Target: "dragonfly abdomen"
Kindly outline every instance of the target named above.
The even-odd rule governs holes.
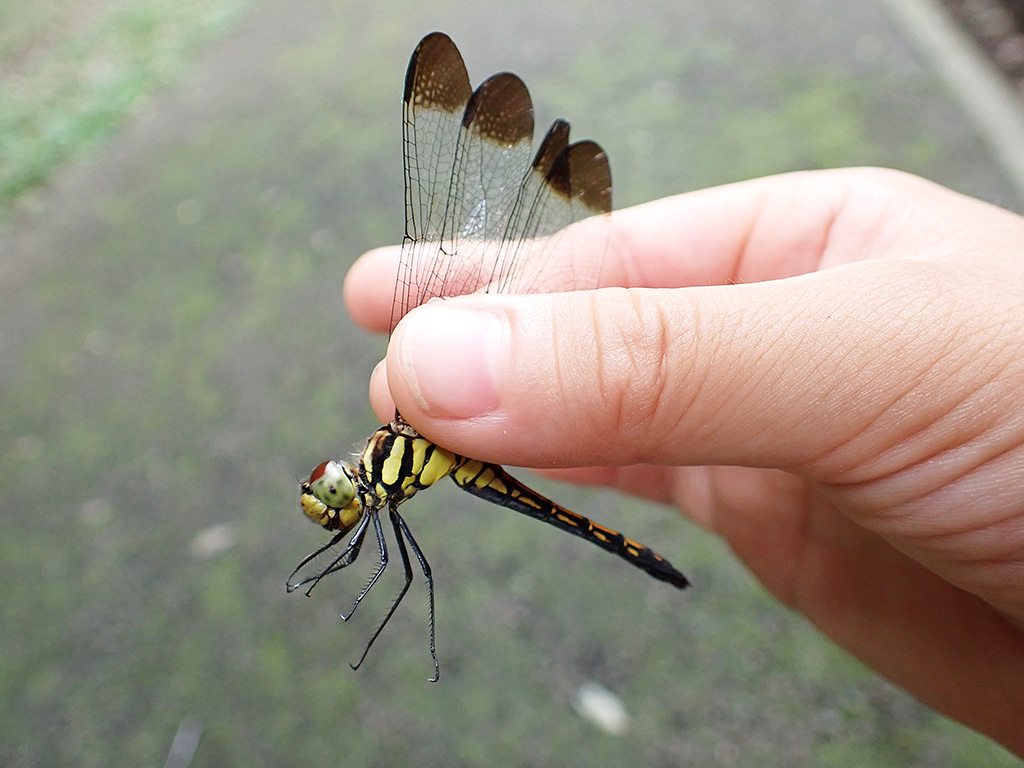
[[[512,476],[501,466],[475,460],[464,460],[451,474],[453,480],[466,491],[486,500],[543,521],[588,541],[620,557],[654,577],[682,588],[689,587],[689,580],[666,560],[648,548],[614,530],[598,524],[583,516],[561,507],[528,487]]]

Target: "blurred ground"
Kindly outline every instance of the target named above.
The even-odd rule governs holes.
[[[359,674],[349,670],[395,582],[345,626],[335,615],[361,583],[341,576],[308,599],[284,593],[284,577],[323,538],[295,509],[295,480],[327,455],[347,453],[375,428],[365,384],[384,342],[354,330],[341,305],[340,286],[347,266],[365,247],[399,240],[402,224],[400,97],[407,56],[423,33],[443,28],[460,44],[475,82],[502,68],[521,74],[534,94],[540,124],[562,114],[611,154],[618,207],[693,188],[792,169],[865,164],[896,166],[1019,211],[1024,204],[966,115],[880,5],[804,0],[618,3],[309,2],[299,5],[270,0],[253,6],[230,33],[195,56],[174,87],[150,96],[111,142],[22,201],[0,236],[0,512],[0,576],[8,586],[0,608],[0,765],[160,765],[172,746],[199,739],[192,765],[725,765],[999,766],[1016,763],[988,742],[923,708],[852,661],[763,595],[720,545],[663,510],[607,495],[537,483],[555,499],[650,544],[684,569],[697,585],[685,598],[583,543],[445,488],[422,494],[405,511],[437,576],[440,685],[429,686],[423,593],[415,589]],[[631,719],[624,736],[606,732],[579,716],[578,693],[594,682],[614,692]]]

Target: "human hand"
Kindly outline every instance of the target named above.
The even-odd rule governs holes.
[[[607,486],[673,505],[720,536],[778,599],[804,615],[837,643],[928,704],[1024,755],[1024,264],[1024,218],[892,170],[858,169],[792,174],[691,193],[614,213],[601,291],[525,296],[465,296],[421,306],[400,323],[370,386],[375,409],[385,421],[395,405],[419,432],[451,450],[488,461],[535,467],[591,467],[558,472],[562,478]],[[387,330],[397,250],[381,248],[354,265],[345,286],[346,303],[356,320],[370,329]]]

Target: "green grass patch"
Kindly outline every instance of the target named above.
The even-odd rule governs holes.
[[[0,3],[0,98],[0,208],[6,207],[23,192],[45,181],[57,167],[104,142],[129,114],[140,108],[148,94],[177,80],[200,46],[228,30],[255,0],[143,0],[136,2],[109,0],[85,4],[59,0]]]

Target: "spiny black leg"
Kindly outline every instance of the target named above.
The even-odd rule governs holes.
[[[332,547],[345,536],[345,532],[338,533],[326,544],[303,559],[293,571],[286,583],[286,588],[289,593],[308,583],[313,582],[305,594],[309,596],[312,590],[321,579],[328,574],[346,567],[355,561],[361,547],[368,520],[364,519],[352,536],[350,542],[341,553],[322,570],[295,583],[291,583],[291,578],[308,563]]]
[[[435,631],[434,586],[431,569],[419,546],[403,518],[393,512],[393,523],[395,517],[408,542],[421,566],[427,584],[429,605],[429,647],[434,666],[434,676],[427,679],[431,682],[437,682],[439,678],[439,666],[435,650]]]
[[[365,535],[370,521],[366,517],[359,524],[357,528],[351,537],[348,545],[342,553],[316,576],[318,580],[329,574],[342,569],[354,563],[360,552],[365,539]]]
[[[400,554],[402,559],[405,576],[404,584],[380,623],[370,638],[359,660],[354,664],[349,664],[353,670],[358,669],[365,659],[370,648],[390,619],[407,592],[412,581],[412,568],[403,536],[402,530],[405,526],[394,504],[389,504],[389,514],[395,534]]]
[[[382,528],[380,523],[378,514],[376,510],[371,510],[367,517],[372,518],[376,537],[378,544],[380,559],[377,567],[364,587],[357,596],[351,609],[348,614],[340,614],[340,618],[345,621],[349,620],[360,603],[375,583],[388,564],[388,556],[386,543]]]
[[[312,583],[306,591],[307,598],[317,583],[333,570],[337,570],[344,567],[354,560],[355,556],[349,557],[353,548],[358,552],[358,544],[349,543],[347,547],[322,570],[315,572],[299,582],[292,583],[292,577],[302,569],[306,564],[325,553],[340,541],[345,535],[340,533],[329,542],[317,550],[305,556],[292,572],[285,585],[289,592],[293,592],[304,585]]]
[[[340,533],[332,538],[328,543],[306,556],[295,568],[286,581],[286,589],[289,594],[304,584],[313,577],[293,584],[291,580],[296,574],[302,568],[318,556],[332,547],[340,541],[344,534]]]

